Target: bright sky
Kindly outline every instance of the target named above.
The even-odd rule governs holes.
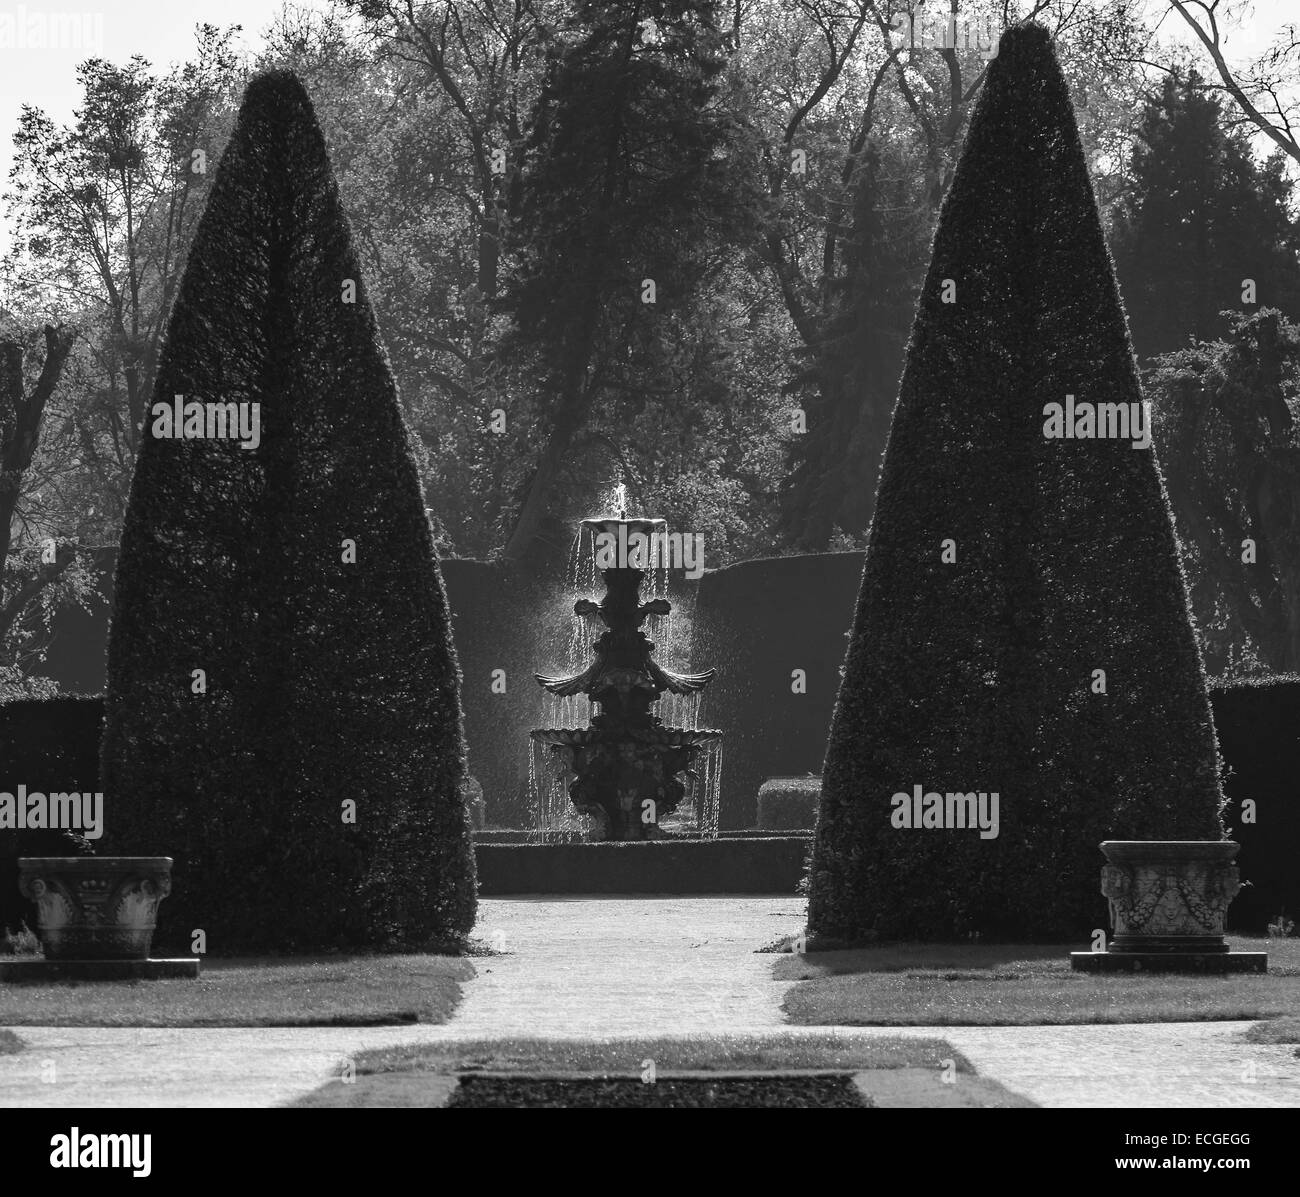
[[[262,35],[282,6],[281,0],[24,0],[0,0],[0,183],[7,183],[12,160],[12,138],[23,103],[38,106],[60,123],[70,122],[80,97],[75,74],[77,63],[94,56],[120,63],[139,53],[161,69],[188,59],[194,50],[194,28],[205,21],[223,28],[242,25],[239,47],[254,54],[263,43]],[[43,49],[33,47],[29,30],[43,27],[51,32],[46,42],[60,41],[64,44]],[[294,0],[292,7],[299,9],[327,9],[329,0]],[[0,253],[8,244],[8,223],[0,211]]]
[[[70,121],[78,96],[75,71],[77,63],[95,54],[120,63],[138,52],[160,68],[187,58],[194,47],[194,26],[205,21],[224,27],[237,23],[243,27],[241,47],[252,54],[261,46],[263,33],[281,6],[281,0],[65,0],[64,4],[54,0],[0,0],[0,184],[7,180],[12,158],[12,137],[22,103],[38,105],[59,122]],[[1247,60],[1266,47],[1283,23],[1300,23],[1300,4],[1295,0],[1255,0],[1245,8],[1254,15],[1242,29],[1225,33],[1229,61]],[[52,48],[33,48],[30,30],[45,27],[66,43]],[[1191,38],[1180,17],[1173,13],[1164,19],[1163,32],[1183,42]],[[329,0],[293,0],[293,8],[327,9]],[[0,212],[0,253],[8,242],[6,222]],[[1164,0],[1146,0],[1152,12],[1165,8]]]
[[[78,98],[75,73],[76,63],[95,55],[120,63],[138,53],[162,67],[188,58],[194,47],[194,27],[206,21],[223,28],[236,24],[243,26],[243,46],[253,51],[261,43],[261,34],[282,6],[278,0],[53,0],[0,0],[0,132],[3,136],[5,154],[10,153],[10,140],[21,103],[36,104],[54,116],[68,119]],[[58,19],[70,25],[72,35],[60,39],[75,44],[41,49],[11,44],[33,20],[46,22],[51,31],[58,30]],[[325,0],[294,0],[294,8],[326,8]],[[91,46],[75,45],[84,27],[90,34]]]

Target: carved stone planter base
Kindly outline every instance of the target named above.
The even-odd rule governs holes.
[[[1224,937],[1226,911],[1241,887],[1234,860],[1240,846],[1233,841],[1105,841],[1099,846],[1108,863],[1102,870],[1100,889],[1109,902],[1113,934],[1107,951],[1071,952],[1071,970],[1096,973],[1143,972],[1218,974],[1267,972],[1267,952],[1231,952]]]
[[[19,857],[19,891],[37,905],[36,932],[47,960],[81,962],[95,960],[141,961],[148,960],[159,906],[171,891],[172,858],[166,857]]]
[[[1136,972],[1169,972],[1215,974],[1240,973],[1244,972],[1267,973],[1267,952],[1121,952],[1107,951],[1102,952],[1071,952],[1070,957],[1072,970],[1097,973]]]
[[[39,982],[69,980],[197,979],[200,975],[200,957],[102,960],[52,960],[48,959],[0,961],[0,982]]]

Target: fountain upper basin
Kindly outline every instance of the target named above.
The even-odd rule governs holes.
[[[621,528],[626,529],[626,535],[630,536],[638,533],[647,536],[657,533],[665,533],[667,529],[667,521],[661,518],[633,518],[599,517],[582,520],[582,527],[596,533],[603,533],[617,537]]]

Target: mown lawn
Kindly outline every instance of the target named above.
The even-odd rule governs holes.
[[[1210,976],[1162,974],[1098,975],[1072,972],[1068,953],[1079,945],[963,945],[895,944],[857,950],[780,956],[775,968],[776,979],[800,981],[786,995],[784,1007],[790,1022],[807,1025],[878,1025],[891,1026],[1024,1025],[1273,1019],[1300,1016],[1300,939],[1228,937],[1234,950],[1269,951],[1269,974]]]
[[[472,1072],[515,1072],[618,1075],[640,1075],[645,1060],[653,1060],[657,1071],[730,1071],[939,1067],[941,1060],[952,1059],[957,1072],[973,1072],[969,1063],[942,1040],[925,1038],[852,1039],[832,1034],[802,1035],[779,1039],[768,1036],[706,1034],[668,1038],[559,1040],[518,1038],[404,1045],[361,1053],[357,1058],[357,1075],[419,1071],[447,1073]]]
[[[1300,1044],[1300,1016],[1269,1019],[1257,1023],[1246,1031],[1243,1037],[1247,1042],[1278,1044]]]
[[[462,957],[414,955],[356,957],[224,959],[204,960],[200,979],[0,983],[0,1025],[185,1027],[300,1026],[364,1026],[446,1022],[460,999],[462,983],[474,975],[473,965]]]

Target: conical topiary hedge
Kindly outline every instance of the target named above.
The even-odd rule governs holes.
[[[1125,439],[1049,439],[1049,403],[1141,403],[1139,378],[1064,79],[1041,26],[1008,30],[985,82],[940,220],[911,339],[877,498],[856,616],[829,741],[810,881],[810,931],[825,938],[1061,937],[1106,925],[1097,844],[1105,838],[1219,838],[1221,801],[1213,727],[1165,493],[1154,453]],[[897,826],[895,796],[945,795],[999,794],[997,836],[969,829]]]
[[[188,949],[192,930],[202,928],[209,952],[355,947],[412,948],[459,940],[475,921],[475,887],[470,831],[459,787],[464,768],[457,670],[443,588],[395,388],[311,101],[294,75],[276,72],[251,82],[189,256],[158,373],[154,402],[260,403],[260,439],[172,438],[154,412],[147,418],[123,532],[109,652],[103,772],[108,830],[117,851],[173,855],[175,889],[161,913],[172,946]]]

